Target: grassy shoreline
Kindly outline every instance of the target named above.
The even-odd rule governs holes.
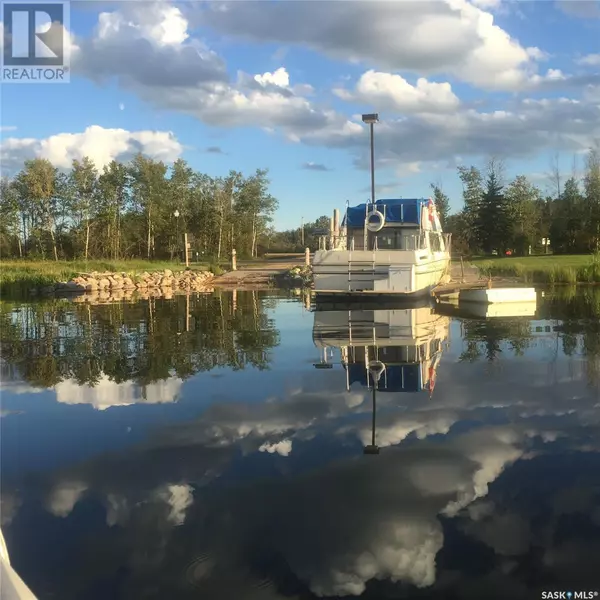
[[[600,283],[600,255],[542,255],[540,256],[514,257],[500,257],[496,258],[484,257],[473,258],[469,262],[480,271],[481,275],[494,277],[513,277],[518,278],[528,283],[557,284],[589,284]]]
[[[185,264],[165,261],[134,260],[115,260],[39,261],[9,260],[0,262],[0,296],[26,295],[33,289],[38,289],[55,284],[61,281],[68,281],[81,273],[104,272],[126,273],[131,276],[145,271],[150,272],[168,269],[175,271],[185,270]],[[204,263],[190,263],[191,270],[210,270],[214,273],[217,269],[215,265],[211,265]]]

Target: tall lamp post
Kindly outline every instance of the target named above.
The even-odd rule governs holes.
[[[372,433],[371,444],[364,446],[363,451],[364,455],[377,455],[380,453],[380,449],[376,442],[376,394],[380,379],[386,367],[381,361],[371,361],[368,366],[368,373],[371,377],[373,383],[372,400]]]
[[[176,219],[176,246],[177,252],[179,255],[179,218],[180,214],[178,210],[176,209],[173,214]]]
[[[375,202],[375,181],[374,158],[374,124],[379,122],[379,117],[377,113],[370,114],[362,114],[362,121],[370,126],[370,145],[371,167],[371,202],[374,206]]]

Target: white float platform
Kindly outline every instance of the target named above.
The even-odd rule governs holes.
[[[484,318],[532,317],[535,316],[537,309],[537,302],[517,302],[489,304],[473,302],[466,302],[460,305],[461,312],[469,316]]]
[[[536,302],[537,298],[535,288],[485,288],[481,289],[462,290],[459,294],[459,302],[477,302],[489,304],[514,303],[531,302]]]

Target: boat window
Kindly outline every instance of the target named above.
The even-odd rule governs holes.
[[[401,244],[401,237],[398,232],[392,230],[388,230],[377,233],[377,249],[401,249],[400,242]]]
[[[425,234],[416,229],[409,229],[405,228],[399,229],[395,229],[389,228],[372,235],[370,243],[370,247],[374,247],[376,242],[377,249],[384,250],[418,250],[427,248]]]

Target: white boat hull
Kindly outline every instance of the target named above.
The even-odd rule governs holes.
[[[448,269],[450,258],[449,252],[410,251],[406,250],[374,251],[320,250],[315,253],[313,264],[314,289],[316,293],[324,295],[347,294],[357,295],[364,294],[401,295],[405,296],[425,294],[441,282]]]

